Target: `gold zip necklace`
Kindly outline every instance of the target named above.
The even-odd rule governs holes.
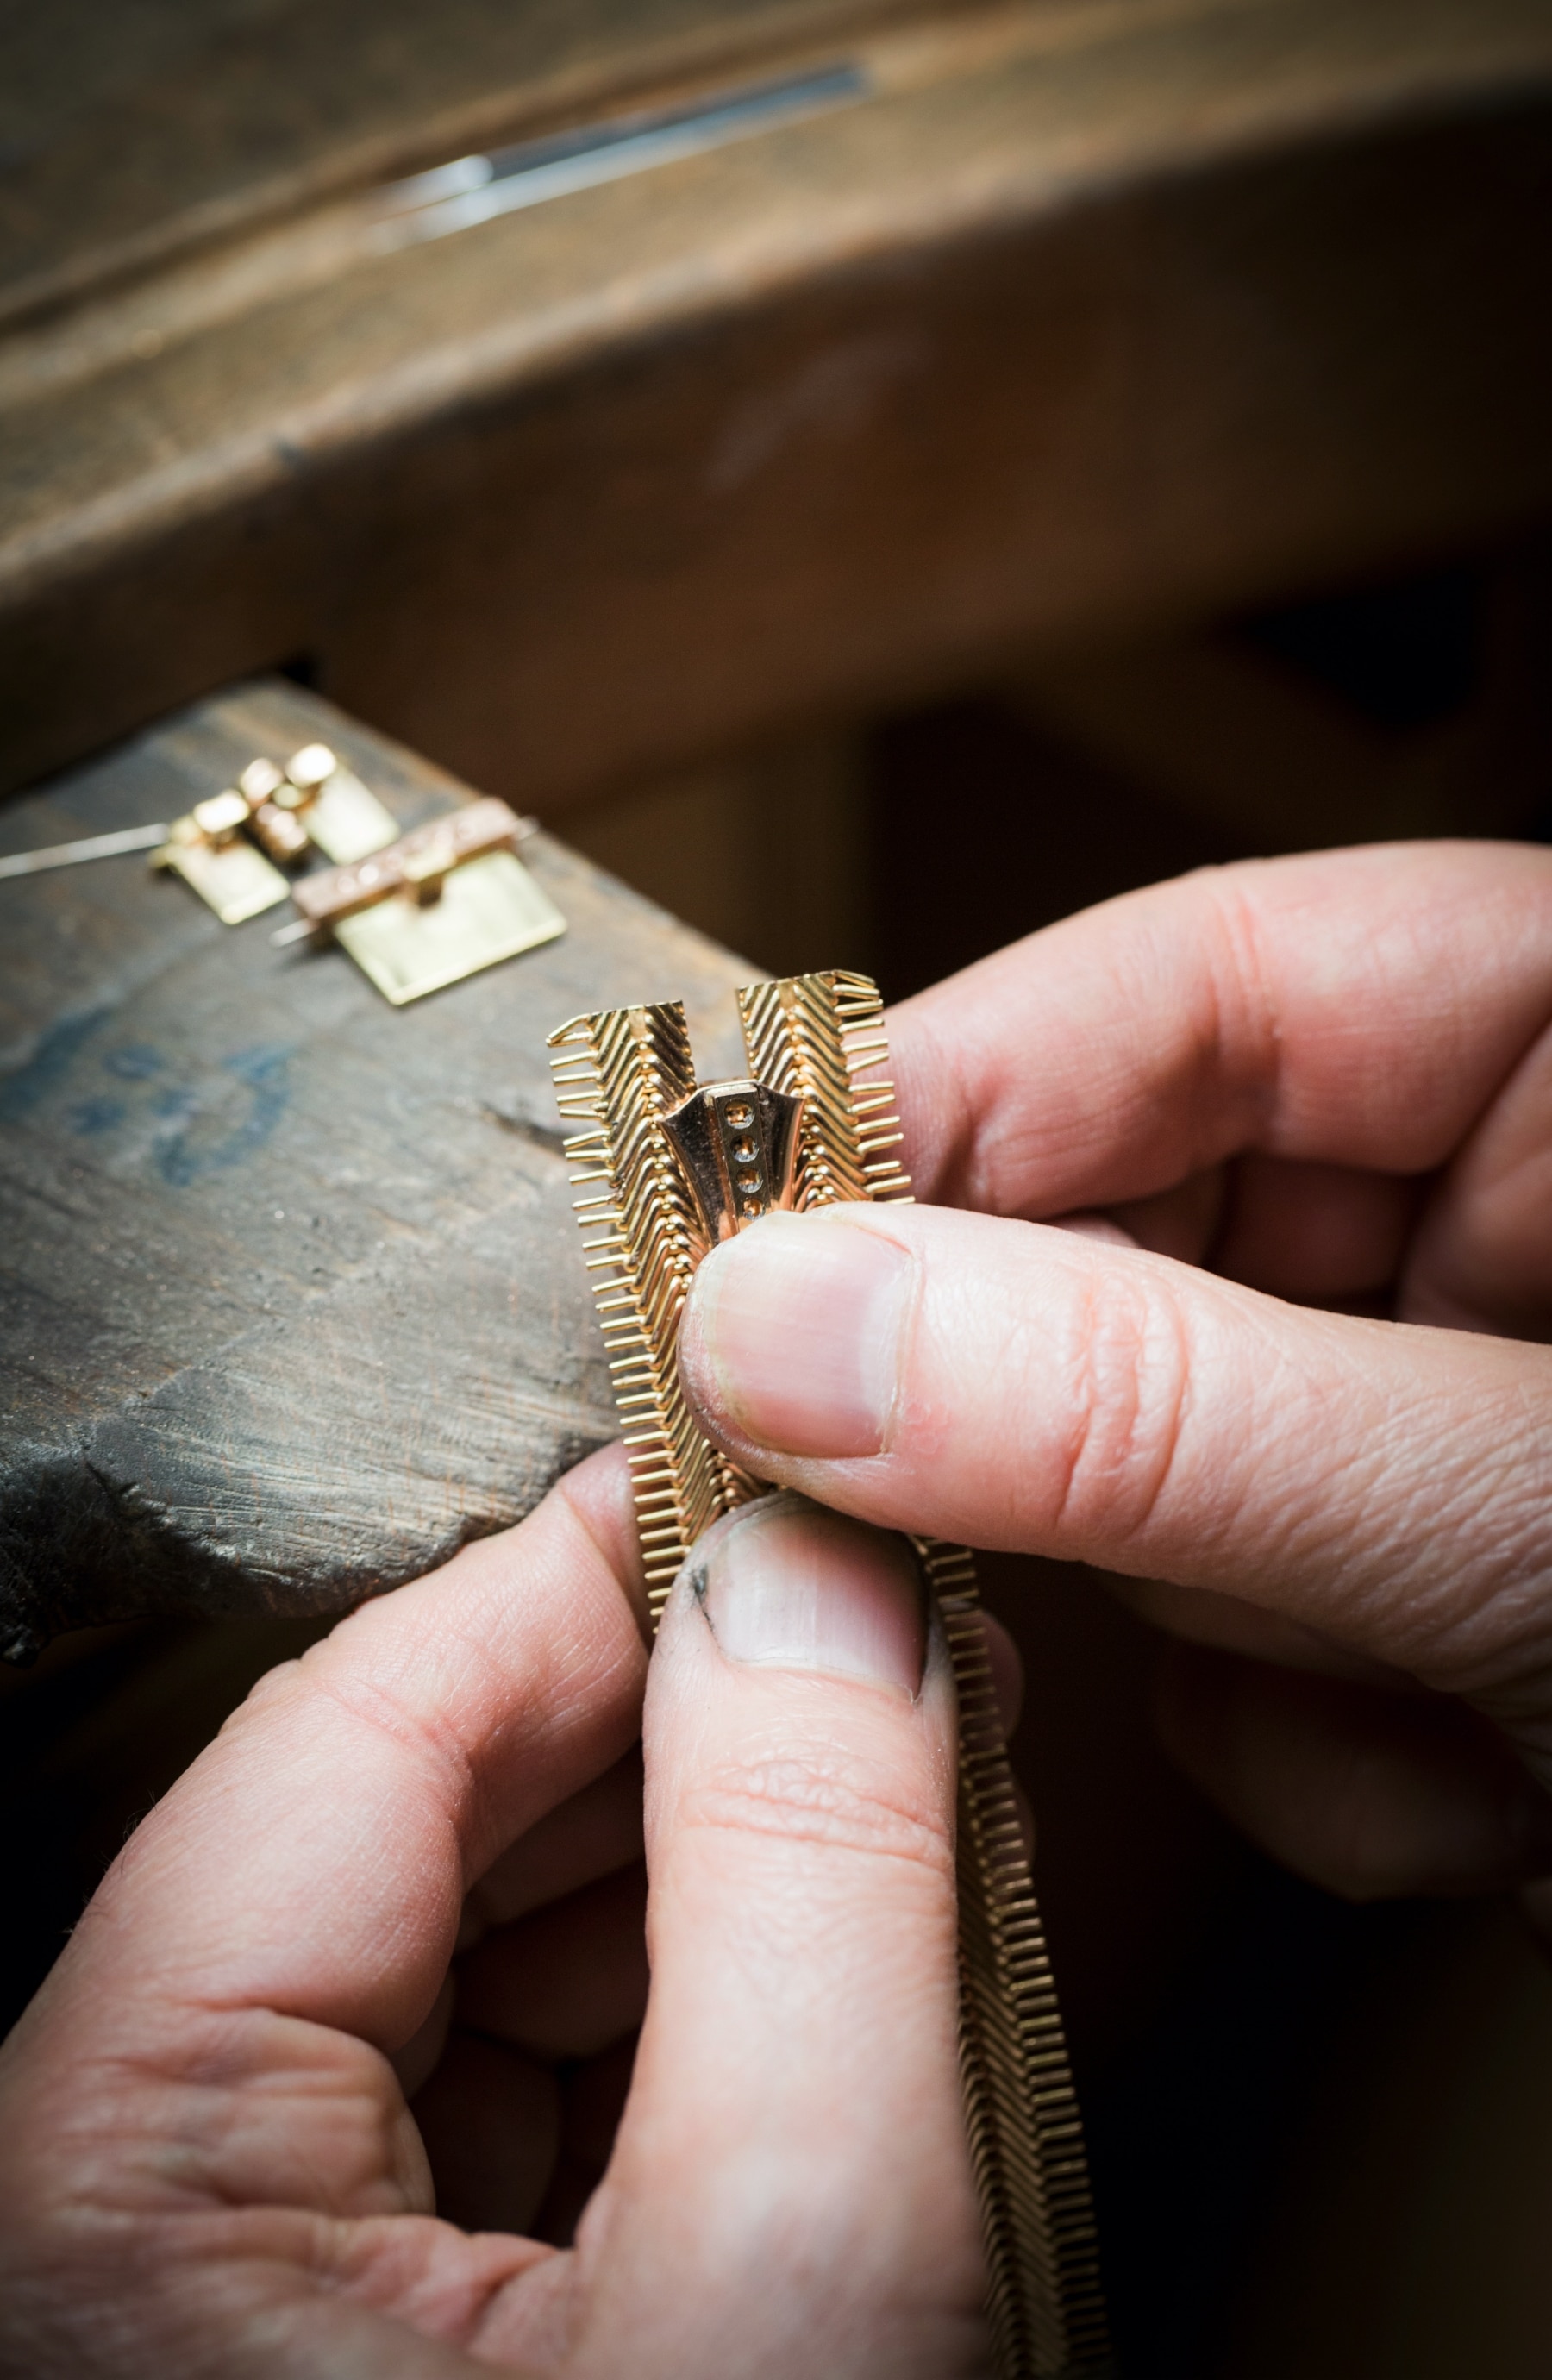
[[[565,1144],[629,1458],[653,1624],[694,1542],[716,1519],[765,1489],[701,1435],[680,1390],[674,1349],[679,1316],[695,1268],[711,1247],[776,1208],[803,1210],[844,1200],[909,1201],[888,1063],[880,996],[870,978],[836,970],[751,985],[737,994],[749,1073],[744,1078],[697,1085],[683,1005],[672,1002],[580,1015],[550,1037],[561,1113],[576,1127]],[[957,1686],[959,1718],[960,2052],[967,2132],[981,2208],[988,2277],[988,2308],[1000,2380],[1052,2380],[1110,2367],[1086,2160],[1066,2047],[991,1683],[972,1556],[964,1548],[921,1537],[914,1542],[940,1613]]]

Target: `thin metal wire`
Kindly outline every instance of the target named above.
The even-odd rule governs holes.
[[[166,842],[170,830],[166,823],[158,823],[106,833],[57,845],[42,847],[0,858],[0,879],[18,878],[85,862],[155,847]]]

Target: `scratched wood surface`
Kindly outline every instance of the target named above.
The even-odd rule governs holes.
[[[401,1012],[391,1011],[342,953],[275,952],[270,917],[227,930],[182,886],[131,856],[0,885],[0,1358],[5,1415],[0,1451],[0,1643],[22,1658],[61,1629],[144,1611],[311,1613],[343,1609],[524,1512],[560,1469],[614,1432],[577,1245],[543,1042],[552,1026],[581,1009],[640,998],[685,997],[708,1062],[720,1062],[734,1019],[727,991],[752,971],[545,836],[524,850],[570,923],[561,941]],[[256,681],[201,704],[8,808],[6,851],[175,815],[261,749],[280,756],[315,735],[336,744],[408,826],[465,796],[455,782],[287,683]]]

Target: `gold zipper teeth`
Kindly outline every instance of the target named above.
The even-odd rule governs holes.
[[[915,1546],[940,1610],[958,1691],[960,1720],[961,2063],[969,2146],[982,2212],[988,2277],[988,2313],[1000,2380],[1064,2380],[1108,2370],[1109,2354],[1088,2176],[1068,2055],[996,1707],[973,1560],[964,1548],[919,1538]],[[619,1228],[584,1244],[608,1348],[629,1460],[653,1625],[691,1546],[716,1517],[765,1490],[699,1435],[680,1390],[673,1350],[680,1305],[702,1245],[661,1120],[697,1087],[683,1006],[671,1003],[577,1017],[551,1038],[561,1113],[588,1128],[565,1139],[574,1186],[602,1185],[576,1204],[581,1229]],[[903,1142],[891,1084],[876,1075],[889,1057],[880,995],[869,978],[840,970],[747,987],[738,994],[750,1076],[805,1102],[796,1204],[909,1201],[910,1178],[889,1151]]]

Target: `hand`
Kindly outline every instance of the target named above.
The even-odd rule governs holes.
[[[903,1548],[787,1498],[747,1508],[706,1538],[674,1591],[649,1671],[624,1462],[615,1450],[576,1471],[521,1527],[361,1610],[302,1659],[272,1673],[130,1840],[0,2060],[0,2374],[25,2380],[443,2380],[496,2368],[596,2380],[782,2380],[809,2370],[833,2380],[952,2380],[985,2369],[980,2246],[957,2083],[953,1682]],[[546,2198],[553,2211],[604,2134],[642,2002],[640,1771],[634,1756],[644,1687],[650,1998],[614,2150],[569,2252],[518,2236]],[[433,2216],[431,2169],[449,2205],[481,2231]]]
[[[1375,848],[1208,871],[1106,905],[1022,942],[895,1011],[890,1025],[910,1164],[924,1205],[772,1217],[716,1253],[698,1273],[681,1333],[681,1371],[702,1417],[740,1462],[843,1510],[891,1526],[1091,1562],[1128,1579],[1128,1599],[1182,1640],[1163,1678],[1162,1731],[1187,1770],[1267,1849],[1348,1895],[1497,1888],[1552,1872],[1552,853],[1468,844]]]

